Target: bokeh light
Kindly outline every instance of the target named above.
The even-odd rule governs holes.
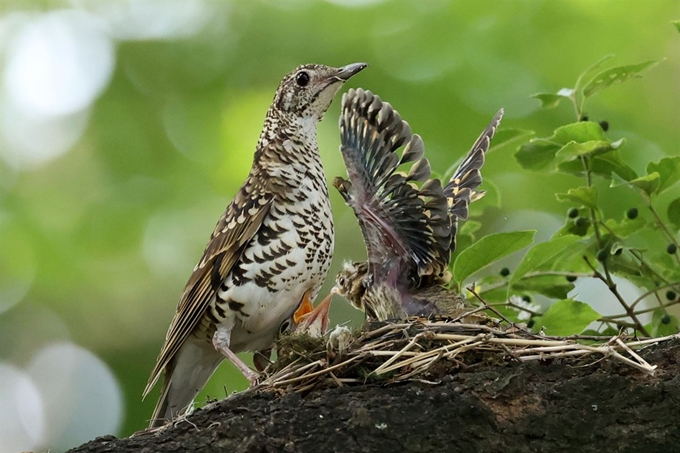
[[[24,369],[0,361],[0,452],[12,452],[46,448],[61,451],[99,435],[116,433],[120,427],[123,413],[121,392],[116,381],[107,365],[89,351],[69,343],[48,345],[37,353]]]
[[[101,23],[94,17],[84,12],[72,10],[62,10],[40,15],[26,23],[13,38],[7,52],[4,79],[4,90],[20,111],[36,116],[52,116],[70,114],[87,108],[107,85],[113,68],[114,60],[113,41],[102,31]]]

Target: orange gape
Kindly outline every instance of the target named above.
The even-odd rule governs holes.
[[[313,311],[313,305],[309,297],[309,290],[303,296],[302,302],[299,307],[295,312],[293,316],[294,325],[298,325],[307,313],[308,314]]]

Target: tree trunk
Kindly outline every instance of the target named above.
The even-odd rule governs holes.
[[[293,393],[278,395],[273,392],[243,392],[199,410],[186,419],[152,432],[141,432],[129,438],[102,437],[76,448],[72,452],[431,452],[642,452],[646,453],[680,451],[680,344],[677,340],[645,349],[641,354],[650,364],[658,366],[655,376],[650,376],[606,359],[578,367],[575,362],[489,364],[451,372],[436,384],[417,381],[383,387],[375,385],[354,386],[313,391],[303,396]]]

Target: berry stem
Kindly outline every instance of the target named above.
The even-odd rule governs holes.
[[[634,310],[628,305],[619,292],[616,285],[609,276],[606,276],[599,272],[586,256],[583,257],[587,265],[592,269],[594,277],[599,279],[606,284],[608,288],[624,308],[628,316],[634,323],[634,328],[640,332],[645,336],[650,336],[643,325],[639,320]],[[603,267],[606,265],[603,262]]]

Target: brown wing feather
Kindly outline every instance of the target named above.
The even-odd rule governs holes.
[[[442,186],[438,180],[430,180],[430,164],[423,158],[424,146],[419,136],[411,133],[410,127],[391,106],[369,91],[358,89],[350,91],[343,96],[342,114],[340,119],[341,149],[349,179],[337,178],[332,182],[353,210],[359,222],[367,249],[370,271],[374,278],[384,280],[391,286],[426,274],[443,272],[445,265],[441,264],[450,242],[450,222]],[[399,165],[415,161],[408,174],[397,172]],[[425,182],[420,188],[415,181]],[[397,151],[404,146],[400,157]]]
[[[145,397],[156,383],[185,340],[197,326],[206,312],[218,286],[231,270],[246,246],[255,235],[269,211],[274,195],[263,186],[256,174],[252,173],[219,220],[201,259],[194,269],[181,297],[174,317],[166,335],[166,339],[143,394]]]
[[[458,220],[466,220],[468,216],[470,203],[477,200],[483,196],[484,192],[477,189],[482,184],[481,168],[485,161],[485,155],[487,151],[504,114],[504,110],[500,109],[477,139],[464,159],[457,169],[449,182],[444,188],[444,192],[448,200],[449,210],[452,216],[451,252],[455,250],[455,240]]]

